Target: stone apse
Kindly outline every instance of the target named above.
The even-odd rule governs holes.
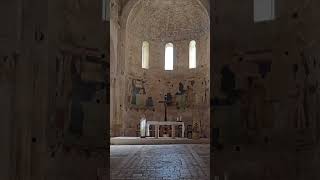
[[[175,121],[180,116],[186,127],[190,127],[199,126],[200,137],[209,137],[210,127],[210,76],[210,40],[209,17],[207,11],[199,1],[187,0],[179,0],[177,1],[129,1],[122,13],[121,17],[117,16],[117,4],[111,5],[111,35],[115,37],[112,41],[110,58],[111,76],[111,133],[112,136],[137,136],[137,127],[143,114],[150,121],[164,121],[164,104],[158,102],[164,100],[165,94],[168,98],[167,115],[168,121]],[[172,43],[174,47],[174,67],[172,71],[167,71],[164,69],[165,63],[165,44]],[[142,45],[145,40],[149,43],[149,68],[145,69],[141,67],[142,52],[141,54]],[[189,70],[189,45],[192,40],[196,41],[196,68]]]

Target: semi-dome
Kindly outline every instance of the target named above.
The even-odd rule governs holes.
[[[209,21],[208,16],[205,9],[201,6],[200,2],[193,0],[147,0],[143,0],[138,3],[131,13],[127,23],[130,34],[136,38],[141,39],[146,39],[156,41],[166,41],[171,40],[176,41],[199,37],[204,33],[209,32]]]

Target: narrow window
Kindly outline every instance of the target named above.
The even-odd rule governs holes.
[[[109,0],[102,0],[102,20],[104,21],[108,21],[109,17]]]
[[[189,69],[197,68],[196,67],[196,41],[192,40],[189,45]]]
[[[254,0],[254,22],[260,22],[274,20],[275,18],[275,0]]]
[[[173,45],[172,43],[168,43],[167,45],[166,43],[165,50],[165,70],[173,70],[173,57],[174,53],[173,55],[174,52]]]
[[[144,40],[142,47],[142,68],[147,69],[149,69],[149,43],[145,41]]]

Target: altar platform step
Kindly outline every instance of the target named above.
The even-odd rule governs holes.
[[[197,139],[179,138],[175,138],[175,139],[168,137],[161,137],[157,139],[153,137],[142,138],[138,137],[114,137],[110,139],[111,146],[112,145],[153,145],[172,144],[210,144],[210,139],[206,138]]]

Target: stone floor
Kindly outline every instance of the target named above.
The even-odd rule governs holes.
[[[167,138],[163,137],[157,138],[157,139],[153,137],[142,138],[138,137],[113,137],[115,138],[111,138],[110,141],[111,145],[150,145],[177,144],[210,144],[210,139],[206,138],[197,139],[179,138],[174,138],[174,139],[170,137]]]
[[[210,145],[206,144],[179,144],[174,145],[112,145],[110,149],[111,163],[110,161],[111,173],[111,179],[132,179],[141,180],[145,179],[149,180],[158,179],[186,179],[203,180],[210,179],[210,152]]]

